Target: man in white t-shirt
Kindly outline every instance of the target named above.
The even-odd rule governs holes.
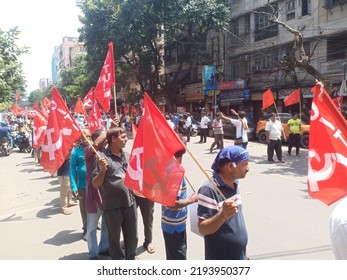
[[[329,227],[331,246],[334,255],[337,260],[347,260],[347,195],[337,204],[335,208],[331,214],[329,222]]]
[[[210,122],[211,122],[209,118],[207,117],[205,112],[203,112],[201,113],[200,130],[200,139],[199,143],[206,143],[207,137],[208,126]]]
[[[276,155],[280,163],[284,163],[282,156],[282,139],[281,139],[283,128],[282,123],[278,120],[276,118],[276,114],[271,112],[269,121],[267,123],[265,128],[266,134],[267,151],[268,159],[269,163],[273,163],[275,162],[273,158],[274,154],[274,150],[276,153]]]
[[[192,123],[192,119],[189,112],[187,112],[186,115],[185,128],[186,130],[187,142],[190,142],[190,136]]]

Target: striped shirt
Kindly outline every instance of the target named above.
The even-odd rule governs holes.
[[[217,173],[214,173],[212,178],[219,189],[227,199],[233,197],[238,205],[238,212],[223,224],[215,233],[204,236],[205,242],[205,260],[244,260],[247,258],[246,253],[246,248],[248,241],[248,236],[242,210],[242,203],[237,181],[234,182],[234,189],[224,183]],[[217,214],[222,208],[224,199],[213,186],[209,180],[198,190],[198,217],[203,220],[211,217]]]
[[[165,232],[172,234],[176,232],[178,233],[182,232],[186,230],[186,226],[187,214],[188,211],[186,206],[178,210],[174,210],[162,205],[162,215],[161,222],[162,230]],[[186,180],[183,178],[180,189],[177,195],[177,200],[184,199],[187,197],[187,187]]]

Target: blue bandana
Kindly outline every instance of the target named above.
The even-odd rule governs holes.
[[[248,151],[241,147],[236,145],[231,145],[224,148],[219,152],[214,161],[211,167],[214,171],[218,173],[220,170],[219,163],[222,159],[226,158],[230,159],[231,162],[235,164],[249,159],[249,155]]]

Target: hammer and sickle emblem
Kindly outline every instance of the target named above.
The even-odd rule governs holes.
[[[336,164],[339,163],[347,167],[347,158],[344,156],[338,153],[325,153],[324,156],[324,166],[319,170],[313,170],[311,163],[313,159],[318,160],[316,161],[321,162],[321,159],[318,153],[314,150],[310,150],[309,153],[309,174],[308,172],[309,187],[311,192],[315,192],[319,191],[318,181],[323,181],[329,179],[333,174],[336,168]]]
[[[142,148],[144,147],[138,147],[134,149],[133,150],[131,155],[136,157],[136,170],[132,168],[132,167],[129,163],[127,170],[127,172],[132,180],[138,181],[139,187],[141,192],[143,189],[143,170],[141,167],[141,160],[140,155],[143,154],[144,149]]]

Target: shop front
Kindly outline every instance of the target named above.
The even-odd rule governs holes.
[[[186,110],[192,113],[199,113],[199,115],[201,111],[205,106],[205,97],[203,94],[202,84],[200,83],[197,83],[193,84],[185,85],[185,94]]]

